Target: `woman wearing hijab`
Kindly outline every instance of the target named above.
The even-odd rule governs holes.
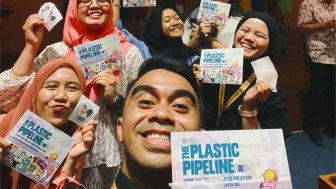
[[[184,44],[182,40],[182,36],[184,31],[184,26],[177,9],[175,4],[171,2],[162,2],[162,4],[156,7],[156,8],[148,20],[145,29],[144,40],[149,49],[151,55],[161,54],[173,57],[191,66],[193,62],[199,58],[198,51],[189,47]]]
[[[289,125],[287,117],[285,100],[280,91],[275,92],[262,81],[256,82],[254,71],[251,64],[252,61],[269,55],[275,47],[277,38],[277,25],[271,17],[264,13],[252,12],[243,17],[238,24],[235,34],[234,43],[234,48],[244,48],[243,81],[242,86],[228,85],[202,84],[201,88],[205,109],[203,127],[208,130],[214,130],[251,129],[260,128],[264,129],[273,128],[282,128],[285,136],[290,135]]]
[[[73,146],[65,160],[46,187],[45,187],[26,177],[15,170],[5,166],[1,167],[1,188],[23,189],[58,188],[66,188],[68,182],[79,187],[83,187],[79,183],[78,174],[82,168],[82,157],[92,148],[95,138],[94,134],[97,122],[93,120],[88,121],[83,129],[79,129],[77,125],[69,121],[68,117],[74,109],[85,89],[85,77],[79,65],[71,60],[62,58],[50,62],[46,64],[39,70],[31,84],[24,93],[17,107],[4,116],[0,123],[0,156],[9,145],[4,138],[16,124],[27,109],[36,114],[74,139],[77,143]]]
[[[35,58],[35,56],[42,39],[44,30],[43,20],[40,16],[36,14],[29,16],[23,27],[25,31],[26,45],[21,55],[11,70],[6,71],[0,75],[0,91],[4,94],[0,98],[1,105],[0,109],[6,112],[16,106],[17,102],[25,88],[34,76],[34,71],[47,62],[60,57],[65,57],[74,58],[74,46],[82,44],[114,34],[118,34],[122,48],[123,61],[121,67],[121,75],[119,79],[115,77],[111,70],[101,72],[86,82],[86,95],[100,106],[98,122],[98,127],[96,131],[96,142],[91,152],[86,156],[86,160],[82,178],[83,184],[88,188],[105,188],[110,186],[114,179],[114,172],[116,172],[121,161],[120,148],[114,134],[115,130],[116,119],[119,115],[121,100],[125,93],[127,84],[135,77],[139,66],[143,63],[143,58],[138,48],[128,42],[119,30],[114,25],[112,21],[113,14],[112,1],[108,0],[70,0],[66,14],[63,35],[63,41],[51,45],[47,47]],[[14,97],[10,99],[3,97],[8,95]]]
[[[198,48],[200,45],[206,48],[225,48],[233,46],[234,36],[235,31],[240,20],[243,16],[243,11],[238,1],[239,0],[213,0],[217,1],[230,4],[230,8],[229,17],[227,21],[224,26],[215,26],[212,22],[208,21],[204,21],[197,25],[196,22],[199,10],[199,7],[194,10],[186,20],[184,24],[185,31],[182,38],[184,43],[191,47]]]

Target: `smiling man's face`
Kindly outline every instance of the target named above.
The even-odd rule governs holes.
[[[123,117],[119,118],[117,127],[118,135],[118,139],[124,144],[125,152],[125,159],[126,163],[136,164],[146,170],[160,170],[171,169],[171,150],[170,133],[177,131],[195,131],[200,130],[200,109],[196,94],[191,85],[184,78],[177,74],[163,69],[157,69],[149,72],[142,76],[134,85],[130,91],[125,103],[125,107]],[[123,170],[127,175],[127,171],[123,165]]]

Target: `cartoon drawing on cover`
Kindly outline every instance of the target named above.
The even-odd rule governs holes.
[[[82,117],[82,120],[86,120],[84,119],[88,117],[93,113],[93,110],[92,109],[88,109],[86,105],[84,104],[81,108],[80,115],[78,116]]]
[[[32,162],[33,159],[32,156],[25,156],[22,161],[20,165],[19,163],[18,170],[22,173],[26,173],[29,167]]]
[[[22,149],[18,148],[16,148],[14,152],[13,150],[13,155],[11,159],[11,166],[14,168],[16,168],[17,165],[22,163],[23,160],[26,156],[25,150],[24,152]]]
[[[40,181],[42,181],[51,176],[53,173],[55,169],[54,168],[52,165],[53,162],[57,159],[58,155],[56,153],[52,153],[48,158],[47,156],[44,162],[45,167],[44,168],[46,169],[40,179]]]
[[[264,181],[260,183],[260,189],[275,189],[276,187],[276,185],[278,178],[275,171],[271,169],[267,169],[264,174],[261,175],[264,177]]]

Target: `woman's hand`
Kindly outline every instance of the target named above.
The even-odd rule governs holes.
[[[40,15],[36,14],[31,14],[27,19],[24,25],[23,24],[23,29],[25,32],[25,36],[26,46],[29,45],[32,47],[34,48],[32,49],[38,50],[42,41],[42,39],[44,35],[45,28],[44,24],[45,22],[43,18]]]
[[[242,110],[251,111],[252,111],[256,108],[257,104],[262,103],[266,101],[269,95],[272,91],[272,88],[271,88],[265,84],[262,80],[258,81],[257,81],[255,85],[249,89],[248,90],[243,98],[242,106]]]
[[[201,73],[201,68],[199,64],[193,64],[193,69],[192,67],[193,71],[193,72],[198,82],[198,84],[202,83],[203,79]]]
[[[89,120],[84,126],[84,127],[76,131],[72,137],[75,141],[75,144],[70,151],[66,159],[63,169],[67,176],[73,176],[75,172],[76,166],[76,165],[82,157],[88,153],[92,148],[94,144],[95,140],[95,132],[97,125],[98,122],[95,120]]]
[[[0,137],[0,159],[3,155],[3,152],[8,148],[9,148],[10,145],[4,138]]]
[[[117,79],[114,75],[112,70],[109,69],[99,73],[93,77],[93,81],[94,85],[96,85],[99,91],[99,94],[102,94],[102,97],[105,101],[107,103],[111,106],[113,102],[117,95],[116,88]]]
[[[210,26],[215,24],[216,23],[209,21],[204,21],[200,23],[199,26],[198,32],[200,36],[204,36],[207,37],[211,32],[211,27],[213,26]]]

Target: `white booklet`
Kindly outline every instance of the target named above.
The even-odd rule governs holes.
[[[229,48],[225,49],[203,49],[201,52],[200,66],[201,68],[201,75],[203,79],[203,83],[231,84],[242,84],[243,64],[243,58],[244,50],[241,48]]]
[[[219,2],[221,1],[205,0],[201,0],[201,1],[197,18],[198,21],[202,21],[207,20],[212,21],[217,24],[219,25],[223,25],[223,27],[228,20],[231,5],[227,3]]]
[[[83,44],[75,46],[74,49],[75,55],[82,68],[84,69],[87,79],[88,79],[102,71],[109,69],[112,69],[116,77],[120,77],[120,71],[122,64],[123,60],[122,51],[122,47],[117,34],[115,34],[96,40]]]
[[[123,0],[123,7],[127,8],[128,7],[152,7],[156,6],[156,0]]]
[[[5,138],[10,144],[10,149],[4,152],[4,156],[1,158],[1,162],[14,169],[33,180],[43,185],[47,185],[50,180],[65,158],[74,144],[74,140],[69,136],[57,128],[53,126],[32,112],[27,110],[23,115],[18,122]]]
[[[174,189],[187,189],[191,188],[214,189],[222,189],[226,188],[243,189],[249,188],[258,189],[262,188],[281,189],[291,189],[292,187],[290,174],[282,130],[280,129],[257,129],[255,130],[199,131],[193,132],[175,132],[171,133],[172,169],[172,179],[173,183],[169,185]]]

